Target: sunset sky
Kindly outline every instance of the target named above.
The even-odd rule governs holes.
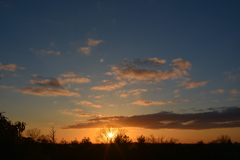
[[[52,126],[57,130],[57,136],[59,141],[63,138],[69,141],[89,136],[93,142],[98,129],[109,124],[127,128],[129,137],[133,139],[142,134],[146,136],[151,134],[177,138],[183,143],[194,143],[200,140],[207,142],[216,138],[221,135],[229,135],[233,141],[240,141],[240,14],[240,0],[234,0],[106,0],[102,1],[88,0],[0,0],[0,78],[0,111],[13,122],[18,121],[27,123],[26,129],[37,128],[41,129],[43,133],[47,134]]]

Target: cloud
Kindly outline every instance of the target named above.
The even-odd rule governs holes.
[[[136,127],[148,129],[180,129],[187,130],[185,129],[198,130],[208,129],[221,128],[229,128],[240,127],[240,108],[236,107],[229,107],[220,111],[208,111],[200,113],[189,113],[181,114],[170,112],[162,112],[150,114],[141,115],[125,116],[116,116],[100,117],[88,119],[88,123],[80,123],[72,125],[67,125],[62,128],[66,129],[77,128],[81,129],[86,128],[98,128],[102,126],[109,125],[109,124],[116,125],[122,127]]]
[[[240,90],[234,89],[229,92],[232,94],[239,94],[240,92]]]
[[[184,69],[184,71],[177,68],[172,68],[172,71],[150,70],[136,68],[132,67],[134,66],[128,65],[122,68],[113,66],[111,69],[112,69],[112,72],[108,72],[104,74],[110,75],[114,75],[119,79],[136,80],[153,80],[157,82],[162,81],[160,80],[175,79],[182,77],[184,76],[182,75],[188,75],[188,74]]]
[[[74,109],[71,111],[78,112],[82,112],[82,110],[80,109],[76,109],[78,108]]]
[[[56,55],[60,55],[62,54],[58,51],[54,51],[40,50],[36,50],[33,48],[31,48],[28,50],[37,54],[44,55],[52,54]]]
[[[66,79],[58,78],[60,82],[64,84],[67,83],[87,83],[91,82],[91,80],[87,78],[70,78]]]
[[[129,89],[131,90],[126,90],[118,91],[117,94],[119,94],[120,97],[128,97],[130,95],[138,95],[142,93],[142,92],[146,92],[149,90],[145,89]]]
[[[30,77],[35,78],[45,78],[43,76],[34,74]]]
[[[62,83],[56,79],[47,79],[40,81],[30,80],[29,83],[32,84],[42,86],[46,86],[47,88],[47,86],[59,88],[62,88]]]
[[[80,75],[73,73],[75,72],[66,72],[62,74],[59,76],[66,77],[76,77]]]
[[[81,102],[77,101],[73,101],[71,102],[76,104],[74,105],[89,105],[96,108],[100,108],[103,106],[94,104],[92,102],[86,101],[79,101]]]
[[[240,100],[236,98],[231,98],[229,99],[227,100],[229,101],[231,101]]]
[[[0,88],[8,89],[11,88],[17,88],[14,86],[9,86],[1,85]]]
[[[155,65],[160,66],[166,63],[166,60],[162,59],[162,60],[155,57],[154,58],[150,58],[143,60],[138,59],[134,60],[132,60],[132,63],[139,64],[151,64]]]
[[[224,93],[226,91],[222,89],[219,89],[215,91],[209,91],[212,93]]]
[[[90,37],[87,41],[87,44],[90,46],[95,46],[105,41],[101,40],[98,40],[90,39]]]
[[[176,101],[168,101],[169,104],[177,104],[182,101],[178,100]]]
[[[91,52],[91,47],[82,47],[78,48],[79,53],[80,52],[83,52],[85,54],[90,54]]]
[[[83,113],[81,114],[76,114],[76,116],[83,117],[101,117],[101,115],[87,114]]]
[[[120,88],[126,85],[127,83],[124,81],[119,81],[121,82],[113,83],[103,86],[96,86],[91,88],[91,90],[103,90],[110,91],[117,88]]]
[[[159,105],[168,104],[166,102],[158,101],[137,101],[130,104],[144,105],[145,106],[152,105]]]
[[[25,94],[29,94],[41,96],[71,96],[80,97],[80,95],[79,94],[74,92],[70,92],[67,90],[56,90],[49,88],[37,88],[27,87],[23,87],[18,90],[15,91],[17,91]]]
[[[174,90],[174,94],[176,94],[181,90]]]
[[[3,65],[1,62],[0,64],[0,70],[13,71],[15,71],[17,69],[21,70],[25,70],[27,69],[23,67],[19,67],[15,64],[13,64]]]
[[[173,65],[173,66],[177,66],[181,69],[183,70],[186,69],[191,69],[191,63],[187,61],[182,60],[184,59],[178,58],[173,60],[172,59]]]
[[[207,84],[209,82],[207,81],[194,82],[190,80],[186,81],[185,81],[180,84],[180,86],[184,86],[185,84],[186,88],[187,89],[191,89],[195,88],[199,86],[203,86]]]
[[[100,62],[103,63],[104,61],[103,57],[102,59],[101,57]]]
[[[90,54],[91,52],[92,47],[95,46],[96,46],[101,43],[105,41],[101,40],[97,40],[88,38],[90,39],[87,40],[87,44],[88,46],[78,48],[79,53],[80,52],[83,52],[85,54]]]
[[[220,100],[212,100],[212,102],[218,102]]]

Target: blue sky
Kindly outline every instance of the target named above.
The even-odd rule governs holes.
[[[238,0],[226,1],[185,0],[179,1],[136,0],[128,1],[101,1],[53,0],[29,1],[1,0],[0,5],[1,34],[0,39],[0,111],[4,112],[13,121],[25,121],[28,128],[39,128],[47,132],[52,125],[58,129],[59,138],[66,137],[72,139],[80,133],[74,129],[81,129],[80,138],[89,134],[89,130],[109,124],[113,124],[128,128],[130,132],[138,127],[143,134],[169,134],[185,142],[192,142],[197,141],[189,131],[202,132],[198,136],[206,137],[211,132],[213,137],[219,134],[227,134],[239,141],[236,136],[239,132],[239,120],[240,86],[239,43],[240,31],[239,10],[240,4]],[[183,136],[177,137],[176,130],[184,132]],[[205,118],[209,114],[218,117],[217,119]],[[202,129],[198,122],[203,122],[206,127]],[[152,117],[157,117],[155,122],[149,121]],[[168,114],[168,118],[162,119],[163,115]],[[132,137],[137,136],[132,131]],[[175,119],[179,116],[185,118]],[[142,125],[143,121],[149,123]]]

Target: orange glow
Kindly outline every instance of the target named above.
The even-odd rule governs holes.
[[[112,133],[108,133],[108,137],[111,138],[115,135]]]

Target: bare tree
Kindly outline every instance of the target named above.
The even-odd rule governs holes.
[[[57,140],[56,137],[56,129],[55,131],[54,127],[52,127],[49,134],[49,138],[51,143],[54,144],[55,144]]]
[[[36,128],[32,128],[34,129],[30,129],[26,130],[25,134],[26,136],[31,138],[35,141],[37,141],[37,140],[41,134],[41,130]]]

